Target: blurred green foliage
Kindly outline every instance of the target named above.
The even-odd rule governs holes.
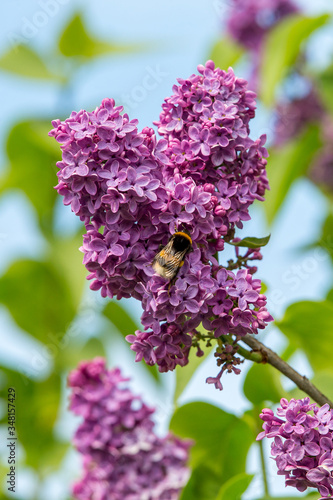
[[[176,410],[170,422],[170,429],[179,436],[193,439],[195,443],[191,451],[192,480],[185,488],[181,499],[192,498],[196,499],[205,498],[197,493],[193,496],[187,496],[186,490],[195,491],[193,484],[198,484],[198,475],[200,479],[200,492],[210,491],[212,495],[208,498],[214,498],[219,494],[220,486],[234,476],[245,471],[245,464],[247,452],[253,441],[253,434],[246,420],[237,417],[207,403],[189,403]],[[209,470],[209,475],[205,472]]]
[[[240,59],[244,54],[244,49],[239,45],[235,42],[229,38],[224,38],[216,42],[211,51],[210,58],[214,61],[216,66],[227,70],[230,66],[234,66]]]
[[[72,57],[93,58],[101,55],[113,53],[120,54],[130,52],[137,50],[137,45],[123,45],[113,44],[98,40],[94,38],[87,32],[81,15],[77,13],[66,27],[59,39],[59,49],[62,54],[67,57]]]
[[[321,145],[320,135],[318,126],[313,125],[308,127],[303,133],[280,148],[271,148],[269,160],[267,167],[267,173],[270,184],[270,191],[267,193],[264,205],[268,223],[272,224],[294,181],[306,173]]]
[[[24,45],[18,45],[8,50],[0,59],[0,69],[16,74],[22,77],[45,80],[55,80],[61,82],[63,81],[63,77],[58,73],[54,73],[50,71],[44,61],[35,51]]]
[[[260,96],[263,102],[267,106],[273,106],[277,87],[281,81],[287,74],[289,69],[296,61],[300,53],[303,44],[314,31],[329,21],[330,15],[323,15],[316,17],[307,17],[300,14],[292,16],[288,16],[268,33],[262,58],[260,81],[261,85]]]
[[[286,336],[290,343],[301,349],[305,353],[311,364],[314,370],[332,369],[332,363],[330,357],[326,354],[331,351],[332,345],[333,317],[333,302],[329,301],[315,302],[305,301],[292,304],[287,309],[283,318],[275,323]],[[318,342],[318,335],[320,335],[320,342]]]
[[[56,162],[59,158],[59,149],[55,141],[48,137],[48,133],[50,129],[50,121],[30,120],[32,121],[22,122],[14,126],[10,131],[7,139],[6,150],[8,161],[8,166],[1,183],[0,193],[8,189],[21,189],[28,197],[37,212],[40,227],[46,237],[52,235],[53,227],[54,206],[57,194],[53,188],[56,180]]]
[[[50,128],[50,116],[34,118],[15,124],[8,132],[6,147],[8,164],[1,180],[0,194],[18,190],[23,191],[34,209],[41,233],[48,245],[42,260],[21,260],[13,262],[0,279],[0,303],[7,308],[17,326],[38,342],[40,354],[50,369],[49,374],[33,379],[33,370],[27,374],[18,365],[17,370],[1,367],[3,387],[6,382],[15,387],[17,395],[17,432],[25,454],[20,467],[32,467],[40,481],[36,488],[35,499],[39,498],[43,479],[59,469],[71,445],[58,438],[54,430],[65,393],[65,377],[81,360],[100,355],[105,356],[109,339],[115,336],[122,339],[141,327],[119,303],[109,302],[101,309],[97,305],[92,313],[107,321],[107,336],[102,325],[89,339],[80,335],[80,318],[85,310],[84,300],[86,272],[78,249],[82,243],[82,230],[65,237],[56,231],[56,161],[60,159],[59,147],[47,134]],[[246,457],[262,424],[257,413],[265,406],[274,404],[288,395],[282,386],[279,374],[269,366],[253,365],[244,379],[244,393],[250,409],[240,418],[207,403],[195,402],[176,408],[170,423],[170,429],[180,436],[195,440],[191,455],[192,475],[181,496],[181,500],[239,500],[253,479],[246,472]],[[56,53],[41,55],[25,45],[12,48],[0,57],[0,70],[22,77],[59,85],[60,90],[73,79],[78,68],[100,56],[132,53],[144,47],[137,45],[123,45],[95,39],[86,28],[81,14],[75,14],[59,36]],[[290,343],[285,352],[286,360],[298,349],[305,354],[316,373],[314,381],[327,396],[333,398],[333,370],[329,354],[332,350],[333,304],[332,291],[324,302],[300,302],[289,306],[283,318],[275,323]],[[277,90],[301,54],[305,43],[313,32],[328,21],[328,15],[311,18],[299,15],[287,19],[278,25],[267,38],[264,50],[259,98],[267,107],[274,106]],[[293,183],[306,173],[322,142],[317,124],[309,127],[282,148],[271,149],[268,170],[271,190],[264,205],[269,223],[273,223]],[[222,38],[212,49],[211,58],[224,69],[246,58],[245,50],[227,38]],[[206,348],[204,357],[197,357],[194,349],[190,354],[190,363],[184,368],[177,367],[174,399],[176,403],[212,349]],[[314,75],[329,112],[333,113],[333,71],[332,66]],[[326,219],[319,244],[332,256],[333,219],[331,212]],[[161,378],[156,369],[143,364],[147,377],[162,390]],[[254,248],[268,243],[269,237],[239,243]],[[314,500],[318,495],[304,497]],[[296,494],[285,499],[297,498]]]
[[[253,479],[254,475],[250,475],[245,473],[240,473],[242,474],[235,475],[230,479],[226,481],[220,489],[218,494],[215,500],[230,500],[228,499],[240,500],[242,495],[247,489]]]
[[[54,433],[65,391],[65,380],[70,370],[75,368],[80,361],[98,356],[105,356],[109,339],[115,336],[120,338],[140,328],[120,304],[107,301],[103,311],[96,305],[87,311],[84,298],[86,294],[86,270],[82,264],[82,255],[79,251],[82,241],[83,226],[71,235],[64,235],[57,229],[56,218],[58,194],[54,188],[57,182],[57,171],[56,162],[60,160],[60,146],[48,135],[53,117],[32,118],[15,124],[8,132],[6,143],[7,164],[1,177],[0,195],[22,191],[32,205],[41,234],[47,245],[41,260],[15,260],[0,278],[0,303],[8,309],[15,324],[29,337],[38,341],[39,348],[31,359],[29,370],[18,364],[16,371],[5,366],[0,367],[3,385],[12,386],[16,391],[17,433],[20,445],[24,448],[24,458],[19,467],[30,467],[35,471],[37,479],[34,499],[40,498],[43,482],[50,474],[59,469],[70,448],[70,443],[63,441]],[[27,78],[59,85],[59,91],[74,78],[76,70],[82,65],[98,56],[133,52],[142,48],[132,45],[119,45],[97,40],[87,32],[81,14],[75,14],[63,31],[59,40],[59,53],[40,55],[29,46],[15,46],[0,57],[0,69],[22,78]],[[93,337],[87,338],[81,335],[82,319],[86,313],[110,319],[106,335],[102,320],[98,330],[94,329]],[[148,376],[156,383],[161,379],[155,367],[148,367],[144,364]],[[6,418],[4,414],[1,424],[6,425]],[[44,375],[46,367],[50,375]],[[2,397],[6,400],[7,396],[4,392]]]

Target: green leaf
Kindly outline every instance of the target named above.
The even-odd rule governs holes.
[[[25,45],[17,45],[1,56],[0,61],[0,69],[25,77],[37,79],[49,80],[53,80],[62,82],[64,79],[61,75],[50,72],[38,54]]]
[[[216,473],[221,480],[220,485],[234,475],[245,472],[245,464],[247,452],[253,441],[253,434],[249,426],[245,421],[214,406],[206,403],[194,402],[183,406],[176,410],[171,420],[170,428],[175,434],[185,438],[189,438],[194,439],[195,443],[191,450],[191,455],[190,466],[193,468],[203,465]]]
[[[134,335],[135,331],[140,329],[140,327],[119,303],[112,301],[107,304],[103,311],[103,313],[113,324],[121,334],[124,338],[128,335]],[[147,365],[142,359],[141,366],[145,368],[148,373],[153,376],[156,381],[160,381],[159,373],[156,365],[152,366]]]
[[[328,293],[326,297],[327,300],[332,302],[333,300],[333,289],[331,289]]]
[[[134,335],[135,331],[140,329],[140,327],[119,303],[112,301],[107,304],[103,310],[103,314],[109,319],[122,335],[124,338],[128,335]]]
[[[201,357],[196,356],[197,350],[192,347],[189,354],[189,362],[185,367],[177,366],[175,372],[176,370],[176,384],[174,396],[174,401],[176,402],[185,389],[194,374],[198,368],[211,352],[213,348],[213,346],[209,347],[203,347],[204,355]],[[201,325],[197,329],[202,333],[206,332]]]
[[[254,237],[246,237],[243,239],[237,242],[229,242],[229,245],[230,244],[237,247],[244,247],[253,249],[260,248],[267,245],[270,239],[271,235],[269,234],[268,236],[260,238]]]
[[[306,172],[321,144],[319,127],[310,125],[303,133],[281,148],[270,151],[270,156],[267,167],[267,174],[269,179],[271,190],[267,192],[266,199],[264,206],[269,224],[272,223],[290,188],[294,181]]]
[[[188,482],[183,490],[179,500],[215,500],[221,485],[221,481],[218,475],[204,465],[200,465],[193,470],[190,478]]]
[[[53,238],[51,242],[50,249],[49,260],[56,263],[57,268],[62,268],[62,274],[65,278],[72,297],[73,302],[76,308],[79,306],[86,282],[87,271],[82,262],[83,255],[79,249],[82,245],[83,239],[83,229],[75,235],[68,238]]]
[[[65,278],[56,272],[52,264],[47,262],[25,261],[16,261],[0,280],[0,301],[7,307],[18,326],[39,340],[46,343],[54,342],[54,336],[61,339],[75,315],[75,308]]]
[[[323,15],[315,17],[309,17],[300,14],[289,16],[279,23],[268,34],[264,48],[261,66],[261,76],[259,80],[261,83],[260,96],[266,106],[272,106],[274,102],[276,88],[286,75],[289,69],[295,62],[302,48],[303,42],[317,29],[322,26],[330,19],[330,15]]]
[[[119,54],[124,53],[133,52],[138,50],[138,45],[121,45],[109,43],[93,39],[87,32],[82,18],[80,14],[76,14],[65,29],[60,38],[59,45],[60,52],[67,57],[76,57],[91,58],[108,53]]]
[[[53,138],[48,137],[48,132],[51,128],[50,122],[44,121],[31,121],[17,124],[10,132],[7,141],[7,153],[10,165],[1,184],[0,193],[9,188],[17,188],[24,191],[34,206],[37,212],[41,229],[47,237],[52,230],[54,204],[57,194],[53,186],[57,183],[56,170],[56,161],[60,159],[60,154],[58,145]]]
[[[333,85],[333,66],[332,64],[321,73],[316,76],[316,89],[317,87],[321,96],[323,105],[325,105],[330,113],[333,114],[333,95],[332,91]]]
[[[256,406],[261,406],[263,402],[268,401],[275,403],[279,402],[281,398],[285,396],[285,392],[282,387],[279,374],[276,369],[268,365],[253,363],[253,364],[248,372],[244,381],[244,393],[248,400],[252,402]]]
[[[244,49],[239,45],[233,41],[229,38],[225,38],[218,41],[214,46],[210,55],[210,59],[214,61],[216,67],[218,67],[223,70],[228,70],[229,67],[234,65],[240,58],[244,53]]]
[[[320,237],[318,241],[312,246],[318,246],[324,249],[329,255],[332,261],[333,261],[333,214],[331,211],[327,216],[323,224]]]
[[[100,339],[96,338],[91,338],[83,345],[78,345],[77,340],[71,343],[62,350],[62,355],[57,357],[56,360],[57,361],[56,366],[59,371],[62,370],[68,372],[71,370],[76,368],[81,361],[94,359],[96,357],[106,357],[106,354],[104,346]]]
[[[219,492],[215,500],[241,500],[242,494],[246,491],[250,484],[254,476],[255,475],[251,475],[244,473],[235,476],[231,478],[225,483],[224,483]]]
[[[52,374],[48,379],[41,382],[33,381],[22,374],[8,369],[3,368],[1,369],[8,378],[8,387],[15,388],[16,397],[15,401],[17,418],[16,421],[16,427],[18,439],[23,446],[26,452],[26,465],[36,468],[41,476],[53,469],[57,469],[62,458],[69,445],[60,443],[55,440],[53,432],[54,425],[57,418],[60,401],[61,377],[56,374]],[[56,452],[58,459],[53,460]]]
[[[332,350],[333,312],[333,303],[330,301],[317,302],[305,301],[296,303],[288,307],[282,320],[275,322],[275,325],[299,348],[303,349],[309,360],[314,370],[332,370],[332,363],[330,354]]]

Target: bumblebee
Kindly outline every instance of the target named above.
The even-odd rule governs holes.
[[[173,234],[165,247],[158,253],[157,253],[152,262],[152,266],[156,273],[167,279],[172,283],[176,277],[181,267],[183,266],[185,257],[192,249],[192,238],[185,232],[180,231]]]

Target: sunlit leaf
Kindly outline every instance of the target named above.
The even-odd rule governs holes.
[[[333,314],[333,303],[329,301],[314,302],[310,301],[305,301],[292,304],[288,307],[282,320],[275,322],[276,326],[292,341],[292,343],[303,350],[307,356],[312,366],[316,370],[332,370],[331,352],[332,348]]]
[[[57,194],[54,187],[57,183],[56,170],[56,161],[60,159],[59,148],[55,141],[47,135],[51,127],[50,122],[42,121],[31,121],[17,124],[10,132],[7,141],[7,153],[9,161],[9,167],[3,180],[2,178],[0,193],[9,188],[21,189],[25,192],[37,211],[41,228],[47,237],[52,231],[53,215],[54,204]]]
[[[82,18],[80,14],[76,14],[66,27],[61,36],[59,42],[59,49],[62,54],[67,57],[79,57],[90,58],[109,53],[123,53],[138,51],[138,46],[114,44],[102,41],[96,40],[90,36],[86,29]]]
[[[249,426],[245,421],[214,406],[206,403],[195,402],[183,406],[176,410],[171,420],[170,428],[176,435],[193,439],[196,442],[191,451],[191,458],[190,465],[194,468],[203,465],[216,473],[221,479],[221,484],[233,476],[240,473],[245,472],[245,463],[248,450],[253,441],[253,434]]]
[[[233,41],[229,38],[225,38],[218,41],[214,46],[210,55],[210,59],[214,61],[215,65],[223,70],[227,70],[229,67],[234,65],[240,58],[244,54],[244,49],[239,45]]]
[[[280,382],[279,372],[269,365],[265,365],[254,363],[253,364],[248,372],[244,381],[244,393],[248,400],[252,402],[255,405],[260,405],[265,401],[270,401],[274,403],[279,402],[281,398],[285,396],[285,393]]]
[[[246,491],[250,484],[254,476],[254,475],[243,473],[235,476],[231,478],[225,483],[224,483],[219,492],[215,500],[241,500],[242,494]]]
[[[46,343],[51,342],[54,336],[61,338],[76,314],[72,299],[65,278],[57,273],[53,265],[47,262],[25,261],[16,261],[0,280],[0,301],[7,307],[18,326],[39,340]]]
[[[269,234],[268,236],[260,238],[254,237],[246,237],[241,240],[237,242],[229,242],[229,245],[230,244],[237,247],[244,247],[253,249],[260,248],[267,245],[270,239],[271,234],[270,236]]]
[[[268,223],[272,223],[290,188],[293,182],[307,171],[316,153],[321,145],[319,130],[317,126],[311,126],[301,134],[283,147],[270,150],[270,155],[267,167],[267,174],[269,179],[271,190],[267,192],[264,207],[267,217]]]
[[[25,45],[17,45],[9,50],[0,57],[0,69],[25,77],[38,79],[49,80],[63,81],[63,77],[58,72],[57,74],[50,72],[44,62],[37,53]]]
[[[261,75],[259,80],[261,85],[259,94],[265,105],[270,106],[274,103],[276,87],[286,75],[289,69],[295,62],[302,48],[303,42],[308,38],[310,34],[323,25],[330,19],[330,15],[322,15],[315,17],[306,17],[300,14],[288,16],[269,32],[266,39],[261,65]]]

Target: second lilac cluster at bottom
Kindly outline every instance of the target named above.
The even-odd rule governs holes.
[[[300,491],[305,491],[308,487],[317,489],[322,496],[320,500],[332,499],[333,491],[333,411],[327,403],[321,407],[310,403],[310,399],[307,397],[300,400],[293,399],[289,401],[283,398],[280,402],[282,406],[276,410],[276,416],[271,409],[263,409],[260,417],[264,422],[263,427],[264,431],[257,436],[258,441],[265,437],[274,438],[271,447],[271,453],[277,465],[279,475],[284,475],[286,486],[294,486]]]
[[[104,358],[95,358],[94,360],[80,363],[79,367],[70,373],[68,381],[71,388],[70,408],[74,413],[83,417],[83,421],[77,430],[73,441],[76,448],[83,456],[83,477],[73,487],[73,496],[78,500],[177,500],[190,475],[188,464],[190,441],[182,440],[171,434],[163,438],[156,435],[153,429],[154,425],[151,416],[154,410],[148,407],[123,384],[129,380],[122,376],[119,369],[106,370]]]

